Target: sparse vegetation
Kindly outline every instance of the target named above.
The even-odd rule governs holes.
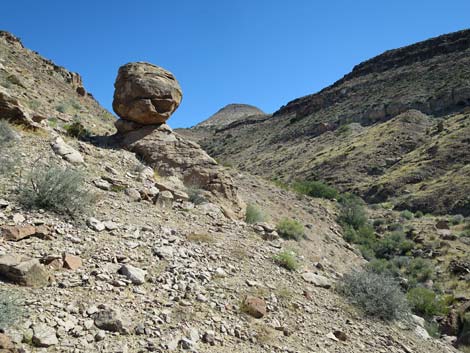
[[[378,317],[385,320],[398,320],[406,318],[409,313],[409,307],[405,296],[397,282],[393,277],[382,274],[378,274],[372,271],[365,270],[360,272],[353,272],[344,276],[339,285],[338,290],[343,295],[352,303],[360,308],[367,315]]]
[[[0,329],[4,329],[9,327],[15,323],[20,320],[23,314],[22,306],[18,297],[19,296],[11,291],[4,290],[0,290]]]
[[[65,213],[74,216],[88,211],[93,202],[93,197],[84,185],[84,176],[79,172],[70,168],[63,168],[54,164],[50,166],[41,164],[33,167],[25,182],[19,189],[19,200],[25,207],[32,208],[41,208],[61,213]]]
[[[0,156],[0,175],[9,176],[18,162],[17,156],[14,152],[12,148],[12,142],[16,139],[16,134],[9,124],[9,123],[3,120],[0,120],[0,149],[2,152]]]
[[[202,243],[210,243],[214,242],[214,238],[210,234],[204,233],[192,233],[187,236],[187,240],[191,242]]]
[[[84,127],[82,123],[78,120],[76,119],[69,125],[64,125],[64,128],[69,136],[80,139],[87,137],[91,135],[90,131]]]
[[[339,200],[340,206],[340,213],[338,221],[341,225],[351,227],[356,230],[363,226],[367,223],[367,219],[363,201],[358,197],[352,194],[347,193],[342,195]]]
[[[277,230],[280,236],[286,239],[290,239],[300,241],[305,235],[305,231],[303,225],[297,221],[292,219],[284,218],[277,225]]]
[[[258,222],[262,222],[266,220],[266,216],[263,212],[256,204],[251,203],[247,205],[247,206],[245,214],[245,219],[246,223],[253,224]]]
[[[188,195],[189,199],[189,201],[196,205],[199,205],[207,202],[206,198],[202,195],[203,192],[204,191],[196,187],[188,187],[186,191]]]
[[[339,194],[337,190],[321,182],[317,181],[297,181],[292,184],[293,190],[301,194],[307,195],[312,197],[329,199],[332,200],[337,198]]]
[[[407,294],[407,298],[410,305],[414,313],[415,313],[426,318],[430,318],[436,315],[445,315],[448,311],[448,302],[451,298],[440,297],[435,294],[432,290],[422,287],[417,287],[410,290]]]
[[[297,257],[294,251],[290,250],[283,250],[273,257],[274,260],[278,265],[287,269],[290,271],[294,271],[298,269],[300,265],[297,259]]]
[[[414,218],[414,214],[410,211],[409,210],[405,210],[400,213],[400,217],[407,220],[410,220]]]

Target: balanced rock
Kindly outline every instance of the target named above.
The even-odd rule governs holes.
[[[144,125],[151,125],[164,123],[178,107],[182,98],[182,91],[176,79],[173,74],[166,70],[153,64],[142,62],[133,62],[120,67],[115,83],[115,90],[113,104],[113,109],[122,119]]]

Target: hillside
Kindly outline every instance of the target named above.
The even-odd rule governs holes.
[[[388,51],[355,67],[352,71],[334,84],[315,94],[297,99],[282,107],[270,118],[208,131],[197,130],[198,135],[187,135],[199,142],[210,154],[227,164],[258,175],[290,181],[297,179],[316,179],[325,181],[344,191],[348,190],[357,193],[370,202],[393,202],[398,208],[442,214],[451,213],[470,215],[469,184],[469,135],[470,123],[468,106],[470,102],[470,29],[445,35],[402,48]]]
[[[238,120],[251,116],[262,115],[266,115],[263,111],[256,107],[244,104],[230,104],[220,109],[218,112],[217,112],[207,119],[196,125],[196,127],[223,126],[228,125]]]
[[[347,207],[335,201],[304,196],[249,173],[221,166],[196,144],[173,132],[166,122],[182,101],[182,92],[174,75],[159,66],[143,62],[127,63],[118,69],[113,106],[120,117],[118,121],[89,95],[78,76],[26,49],[15,36],[3,31],[0,36],[0,152],[0,351],[7,353],[30,352],[160,352],[183,351],[212,352],[361,352],[428,353],[458,352],[453,344],[468,345],[468,298],[463,294],[447,303],[448,317],[444,312],[424,318],[410,315],[402,289],[410,268],[403,262],[402,279],[392,280],[362,269],[367,263],[359,249],[346,241],[346,225],[340,221]],[[446,146],[463,143],[458,133],[467,116],[460,113],[445,121],[445,128],[428,136],[424,131],[435,126],[433,119],[413,111],[389,120],[386,124],[418,128],[422,133],[407,139],[446,141]],[[429,216],[407,222],[415,227],[412,252],[426,252],[451,248],[447,254],[456,258],[463,248],[457,239],[427,243],[421,237],[435,237],[435,217]],[[365,277],[376,292],[375,317],[339,290],[354,270]],[[368,219],[383,219],[376,232],[386,240],[388,231],[401,215],[385,208],[371,211],[358,202],[353,209],[360,209]],[[268,123],[270,116],[246,116],[218,129],[242,131]],[[453,286],[467,294],[466,264],[463,258],[453,283],[442,283],[443,291]],[[395,303],[403,305],[401,315],[386,319],[380,309],[396,313]],[[358,140],[364,127],[353,125],[347,135]],[[431,338],[428,333],[441,324],[450,330]],[[433,272],[446,273],[447,258]],[[445,162],[445,148],[432,152]],[[292,157],[289,151],[281,150],[278,157]],[[396,155],[410,147],[398,145]],[[384,131],[377,129],[374,136],[382,136]],[[463,223],[451,229],[459,231]],[[395,182],[393,177],[382,182]]]

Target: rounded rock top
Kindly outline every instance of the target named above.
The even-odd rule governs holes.
[[[119,69],[115,84],[115,88],[113,104],[113,108],[117,115],[122,119],[144,125],[160,124],[166,122],[171,115],[178,107],[182,99],[182,91],[178,82],[172,73],[158,66],[145,62],[134,62],[123,65]]]

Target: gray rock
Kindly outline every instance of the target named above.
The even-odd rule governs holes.
[[[141,284],[145,283],[145,279],[147,272],[144,270],[138,268],[131,265],[123,265],[118,272],[124,275],[134,284],[140,285]]]
[[[38,259],[27,258],[16,255],[9,254],[7,255],[0,256],[0,277],[17,284],[35,287],[46,286],[49,282],[50,276],[45,267],[40,264]]]
[[[93,217],[89,217],[91,218],[88,218],[87,223],[88,227],[93,230],[99,232],[105,230],[105,226],[102,222],[97,219]]]
[[[332,285],[332,281],[327,278],[321,275],[317,275],[317,274],[311,272],[307,272],[302,274],[302,278],[307,282],[311,283],[318,287],[326,288],[330,288]]]
[[[172,193],[169,191],[163,191],[158,194],[156,204],[161,207],[167,208],[171,208],[173,203],[174,198]]]
[[[73,164],[83,164],[84,160],[80,153],[65,143],[61,137],[57,137],[51,144],[51,146],[54,152],[65,160]]]
[[[54,329],[44,324],[38,324],[33,327],[33,336],[32,340],[34,345],[38,347],[49,347],[58,344],[58,340]]]
[[[105,309],[98,312],[93,315],[94,322],[96,327],[100,329],[112,332],[117,332],[125,334],[129,332],[128,328],[129,326],[128,322],[124,319],[119,311],[112,309]]]

